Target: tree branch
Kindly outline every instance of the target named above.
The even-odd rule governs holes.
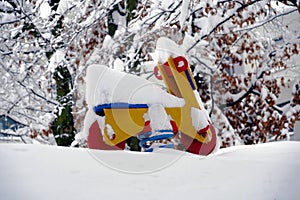
[[[254,90],[256,87],[256,82],[247,90],[248,91],[239,98],[235,101],[226,103],[225,104],[221,104],[219,105],[220,109],[224,109],[226,107],[230,107],[238,104],[239,103],[250,94],[252,93],[255,94]],[[264,70],[259,76],[257,79],[257,80],[261,79],[266,72]]]
[[[60,105],[56,102],[50,100],[37,93],[37,92],[32,89],[27,87],[25,84],[20,81],[16,80],[15,82],[22,86],[23,87],[27,90],[28,90],[36,96],[40,98],[41,99],[42,99],[48,103],[52,104],[53,105],[58,106]],[[13,77],[8,69],[6,69],[4,64],[3,64],[0,59],[0,63],[3,69]]]
[[[186,51],[187,53],[192,49],[202,40],[208,37],[216,30],[222,25],[228,21],[233,17],[235,16],[237,12],[241,11],[242,9],[246,9],[245,8],[258,2],[262,0],[255,0],[257,1],[253,1],[247,4],[244,4],[236,10],[236,12],[225,19],[217,24],[208,34],[204,35],[199,39]]]

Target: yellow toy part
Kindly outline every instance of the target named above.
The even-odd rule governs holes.
[[[130,107],[118,108],[104,108],[105,118],[104,140],[106,144],[113,146],[127,139],[132,136],[134,136],[142,132],[144,125],[144,114],[148,111],[147,104],[131,104]],[[165,108],[166,113],[171,116],[178,121],[181,121],[182,112],[181,114],[181,108]]]
[[[172,116],[173,120],[175,121],[177,125],[179,130],[183,133],[191,137],[196,139],[200,142],[204,143],[208,143],[212,138],[212,134],[211,130],[206,131],[208,133],[205,137],[197,133],[199,131],[195,129],[192,122],[191,111],[191,107],[197,108],[201,110],[202,109],[199,104],[196,98],[193,90],[197,89],[195,81],[192,75],[189,67],[188,67],[186,59],[183,57],[178,57],[174,59],[171,57],[169,57],[168,62],[162,65],[158,62],[158,68],[166,85],[168,90],[172,94],[185,100],[185,105],[181,109],[181,113],[184,119],[180,118],[181,119]],[[169,67],[171,71],[170,75]]]
[[[131,109],[123,108],[114,108],[112,109],[104,109],[105,115],[104,141],[109,145],[115,145],[142,131],[144,127],[144,120],[143,115],[147,112],[147,108],[129,108]]]

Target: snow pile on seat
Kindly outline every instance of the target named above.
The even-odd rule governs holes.
[[[165,107],[182,107],[185,103],[183,99],[174,96],[168,93],[153,83],[142,78],[116,70],[112,69],[102,65],[91,65],[88,69],[86,78],[87,84],[86,88],[87,90],[87,102],[89,106],[95,106],[103,104],[112,103],[117,103],[122,102],[132,104],[145,104],[149,105],[160,104]]]

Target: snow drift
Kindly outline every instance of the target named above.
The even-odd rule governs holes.
[[[238,146],[219,150],[217,153],[204,157],[170,149],[163,149],[154,153],[138,153],[126,151],[107,151],[58,147],[37,145],[30,145],[0,144],[0,154],[1,164],[0,177],[1,199],[45,199],[152,199],[265,199],[299,199],[300,195],[299,187],[300,181],[299,169],[300,165],[299,155],[300,151],[300,142],[280,142],[251,146]]]

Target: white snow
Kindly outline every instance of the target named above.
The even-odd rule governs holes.
[[[149,107],[147,114],[150,121],[150,125],[152,129],[152,131],[159,130],[170,130],[172,129],[170,123],[170,118],[165,111],[164,107],[160,104],[154,104]],[[145,116],[144,117],[145,119]]]
[[[114,42],[114,41],[111,37],[110,35],[106,35],[103,42],[102,47],[103,49],[110,48],[113,46]]]
[[[93,112],[95,116],[95,120],[96,119],[99,126],[101,130],[104,130],[105,128],[105,115],[104,117],[97,115],[96,116],[94,112]],[[89,127],[92,125],[90,124],[88,127]],[[92,124],[94,121],[91,121]],[[100,133],[103,134],[103,132]]]
[[[107,133],[109,137],[110,140],[113,140],[115,137],[115,133],[112,127],[110,126],[112,125],[106,124],[106,127],[105,125],[107,132]]]
[[[60,0],[57,10],[57,13],[62,15],[75,4],[79,1],[77,0]]]
[[[100,124],[103,126],[100,126],[102,130],[104,130],[103,128],[105,127],[103,123],[99,123],[99,121],[97,119],[97,116],[93,110],[93,108],[89,106],[88,110],[85,116],[84,121],[83,132],[81,133],[82,135],[82,137],[87,138],[89,134],[89,129],[94,122],[97,120],[98,122],[99,126]]]
[[[106,151],[58,147],[39,145],[0,144],[0,177],[1,199],[22,199],[26,200],[39,199],[48,200],[59,199],[111,199],[189,199],[254,199],[258,200],[273,199],[282,199],[297,200],[300,196],[299,186],[300,182],[300,162],[298,158],[300,153],[300,142],[280,142],[249,146],[239,146],[219,150],[216,154],[207,157],[203,157],[165,148],[153,153],[141,153],[125,151]]]
[[[261,95],[263,100],[265,100],[268,94],[268,89],[266,87],[262,87],[261,90]]]
[[[119,70],[120,71],[124,71],[126,65],[125,64],[121,59],[118,58],[114,60],[113,63],[113,69]]]
[[[193,92],[196,99],[201,109],[204,109],[204,107],[203,103],[201,99],[198,91],[194,90]],[[208,118],[208,115],[207,116]]]
[[[125,29],[126,23],[126,15],[122,16],[120,13],[120,12],[122,13],[126,13],[126,8],[122,8],[122,7],[119,3],[118,6],[118,11],[114,11],[112,14],[113,21],[117,26],[118,24],[118,29],[116,30],[121,31],[123,29]],[[118,35],[117,31],[115,34]]]
[[[210,119],[209,118],[206,110],[202,109],[202,110],[192,107],[191,110],[191,115],[193,127],[197,130],[201,130],[207,127],[209,124]]]
[[[86,80],[87,84],[86,91],[87,89],[87,102],[90,107],[96,106],[101,104],[121,102],[125,103],[138,104],[146,104],[150,105],[157,104],[161,104],[165,107],[182,107],[185,103],[183,99],[179,98],[167,93],[158,86],[151,82],[139,77],[112,69],[102,65],[91,65],[88,69]]]
[[[40,17],[46,19],[48,19],[51,14],[51,8],[47,1],[43,1],[40,6],[40,11],[39,9],[40,13]]]
[[[63,62],[65,56],[65,52],[61,50],[57,50],[51,57],[49,61],[49,63],[48,67],[51,72],[54,73],[55,70],[57,66]]]
[[[164,37],[159,37],[161,38],[158,38],[156,46],[155,55],[154,53],[152,57],[156,64],[157,62],[164,63],[168,60],[168,59],[170,56],[175,57],[180,55],[183,56],[185,55],[184,48],[181,48],[181,46],[176,44],[175,42],[168,38]]]
[[[183,28],[184,24],[187,18],[189,9],[190,0],[183,0],[182,5],[182,6],[179,18],[179,22],[180,24],[182,30]]]

